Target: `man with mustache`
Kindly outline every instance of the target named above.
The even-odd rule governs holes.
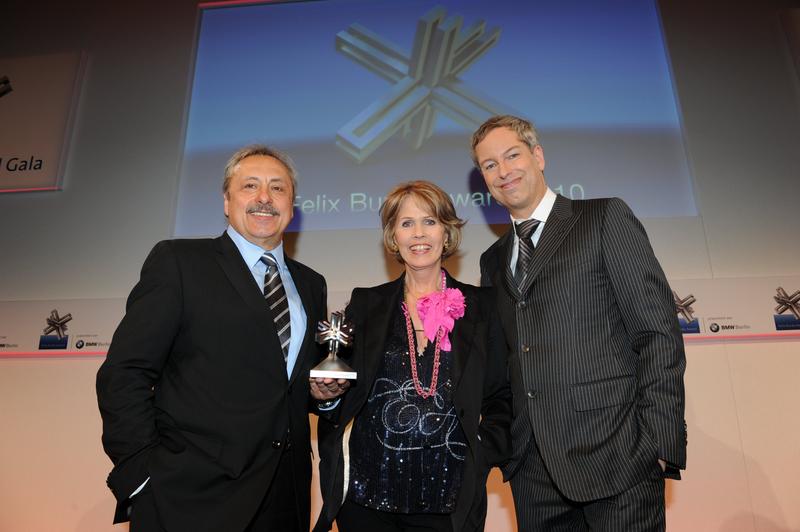
[[[261,144],[239,149],[226,164],[223,188],[224,211],[230,225],[217,239],[175,240],[158,242],[144,263],[140,280],[130,293],[125,316],[114,335],[107,358],[97,374],[98,401],[103,421],[103,446],[115,465],[107,481],[118,502],[114,523],[130,519],[132,531],[305,531],[309,530],[311,455],[308,413],[315,405],[310,401],[308,372],[321,358],[313,333],[326,312],[326,285],[323,276],[284,255],[282,236],[292,217],[296,185],[294,168],[287,156]],[[316,393],[329,400],[344,391],[335,380]]]

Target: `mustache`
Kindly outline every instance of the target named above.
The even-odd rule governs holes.
[[[260,213],[272,215],[280,215],[280,211],[270,204],[260,204],[249,205],[246,211],[248,214],[253,213]]]

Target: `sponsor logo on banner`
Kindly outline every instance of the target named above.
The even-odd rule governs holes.
[[[75,345],[75,349],[80,350],[85,348],[90,350],[100,348],[107,348],[111,343],[107,341],[98,341],[98,334],[81,334],[74,337],[76,338]]]
[[[780,286],[776,288],[776,295],[772,297],[778,304],[774,309],[776,314],[773,316],[776,330],[780,331],[787,330],[800,330],[800,289],[790,295],[784,288]]]
[[[43,335],[40,336],[38,349],[42,350],[51,349],[66,349],[68,344],[69,337],[66,333],[67,329],[67,323],[73,319],[70,313],[60,316],[58,310],[54,309],[46,319],[47,326],[43,330]]]
[[[732,323],[733,318],[729,316],[721,316],[719,317],[710,317],[706,318],[709,323],[708,325],[708,329],[711,333],[718,334],[720,333],[727,334],[734,332],[751,330],[752,326],[748,324]]]
[[[9,342],[7,337],[5,336],[0,336],[0,349],[4,349],[17,348],[19,347],[17,343],[15,343]]]
[[[692,306],[697,300],[692,294],[688,294],[685,298],[681,298],[674,289],[672,292],[680,327],[683,334],[695,334],[700,333],[700,327],[698,318],[694,317],[694,310]]]

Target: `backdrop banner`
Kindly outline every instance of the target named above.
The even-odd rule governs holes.
[[[80,93],[84,61],[81,52],[73,52],[17,58],[0,58],[0,122],[3,126],[0,130],[0,192],[27,192],[60,189],[66,161],[74,116]]]
[[[686,342],[708,340],[742,340],[786,338],[800,338],[800,276],[792,277],[713,279],[681,280],[671,281],[678,319]],[[4,317],[0,327],[0,358],[32,357],[101,356],[106,354],[116,327],[124,314],[125,298],[36,301],[12,301],[0,302],[0,316]],[[349,291],[331,291],[328,300],[331,311],[343,308],[349,297]]]

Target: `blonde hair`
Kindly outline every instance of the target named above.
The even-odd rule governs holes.
[[[476,155],[476,147],[489,133],[495,129],[504,127],[514,131],[517,135],[520,141],[524,142],[532,151],[535,146],[540,144],[535,126],[529,121],[512,115],[496,115],[487,120],[474,132],[471,142],[471,154],[474,165],[479,168],[479,162]]]
[[[451,199],[447,193],[434,183],[423,180],[417,180],[399,184],[388,193],[380,209],[380,214],[383,232],[383,242],[386,249],[393,254],[399,262],[404,263],[395,241],[395,226],[402,201],[407,197],[412,197],[440,223],[444,226],[445,234],[445,241],[442,260],[457,252],[461,241],[461,229],[465,223],[457,215]]]

